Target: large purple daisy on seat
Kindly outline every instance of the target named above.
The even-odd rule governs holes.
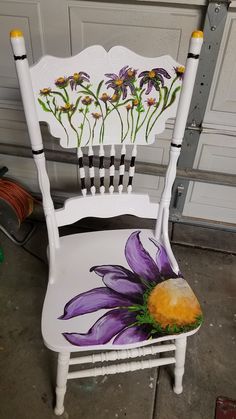
[[[153,238],[149,238],[157,250],[155,261],[144,248],[140,240],[140,231],[134,231],[128,239],[125,248],[125,257],[131,270],[119,265],[108,265],[94,266],[89,270],[101,276],[105,286],[93,289],[76,296],[65,305],[63,314],[59,319],[66,320],[102,309],[109,309],[106,313],[97,320],[87,333],[63,333],[64,337],[73,345],[84,346],[104,344],[112,340],[114,345],[129,344],[168,334],[178,333],[196,328],[201,323],[202,315],[199,304],[191,289],[180,273],[176,275],[172,269],[166,252],[163,246],[158,243]]]

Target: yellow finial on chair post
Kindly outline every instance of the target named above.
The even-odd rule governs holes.
[[[199,30],[195,30],[197,31],[193,31],[191,37],[194,38],[203,38],[203,31]]]
[[[12,29],[10,32],[10,37],[12,38],[16,38],[23,37],[23,32],[19,29]]]

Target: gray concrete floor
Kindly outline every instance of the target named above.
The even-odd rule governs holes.
[[[201,301],[205,317],[205,321],[199,333],[189,339],[184,380],[184,392],[178,396],[172,392],[172,369],[168,367],[110,376],[69,381],[65,402],[65,412],[62,419],[111,419],[116,418],[139,419],[214,419],[214,413],[216,396],[236,397],[236,276],[236,256],[212,251],[174,245],[174,251],[179,261],[182,271]],[[0,245],[4,248],[5,260],[0,267],[0,317],[1,321],[0,338],[0,419],[49,419],[55,417],[53,413],[56,355],[45,348],[41,339],[40,326],[40,317],[47,281],[47,266],[44,261],[45,255],[46,234],[44,225],[39,224],[37,230],[26,247],[34,256],[12,242],[0,233]],[[194,237],[196,230],[188,228],[186,235]],[[183,241],[183,228],[181,228],[181,241]],[[215,247],[221,248],[220,243],[215,243]]]

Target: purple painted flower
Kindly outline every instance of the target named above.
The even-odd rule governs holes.
[[[60,77],[55,80],[55,84],[57,87],[62,89],[63,88],[67,87],[69,80],[67,77]]]
[[[179,67],[174,67],[174,69],[176,76],[177,77],[181,80],[183,79],[185,71],[185,67],[183,66],[177,66]]]
[[[74,73],[72,77],[71,75],[68,79],[70,80],[70,85],[72,90],[75,89],[76,89],[76,87],[80,85],[84,82],[88,82],[89,83],[90,76],[86,73],[82,71],[78,73]]]
[[[97,320],[87,333],[62,333],[65,338],[74,345],[80,346],[104,344],[113,339],[113,345],[128,344],[167,334],[182,332],[196,328],[201,322],[201,312],[199,304],[190,287],[182,277],[181,272],[177,276],[172,269],[165,248],[152,238],[150,240],[157,249],[156,260],[153,259],[143,246],[140,240],[140,231],[134,231],[128,239],[125,248],[125,256],[130,269],[117,265],[108,265],[94,266],[89,270],[100,276],[105,286],[93,289],[76,296],[65,305],[63,314],[59,319],[66,320],[102,309],[108,309],[106,313]],[[189,313],[186,317],[186,302],[189,298]]]
[[[172,78],[171,77],[167,71],[165,69],[161,68],[155,68],[149,71],[144,71],[140,73],[138,77],[141,77],[140,84],[140,88],[144,87],[142,86],[147,84],[147,88],[145,93],[148,94],[151,92],[152,88],[155,88],[156,92],[160,90],[160,84],[163,88],[164,84],[164,77],[168,79]]]
[[[137,70],[135,70],[131,68],[127,65],[128,66],[124,66],[119,72],[118,75],[114,73],[109,73],[104,75],[109,78],[111,79],[104,84],[106,84],[108,88],[110,88],[114,89],[115,94],[119,96],[122,94],[122,98],[123,100],[127,97],[128,89],[129,88],[131,92],[132,95],[135,94],[135,88],[133,84]]]

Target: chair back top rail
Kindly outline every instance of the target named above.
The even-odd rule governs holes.
[[[86,145],[115,144],[150,144],[154,142],[155,135],[163,131],[167,119],[175,116],[182,82],[182,66],[169,56],[165,56],[154,58],[143,57],[121,46],[113,47],[108,53],[102,46],[91,46],[73,57],[61,58],[45,56],[37,63],[30,68],[30,73],[38,117],[38,121],[46,121],[53,136],[60,139],[61,146],[67,148]]]
[[[150,144],[154,142],[156,135],[164,130],[166,120],[176,115],[177,107],[185,68],[168,56],[153,58],[143,57],[121,46],[114,47],[108,52],[101,46],[94,46],[87,48],[75,56],[64,58],[45,56],[33,66],[29,67],[26,53],[25,44],[22,32],[14,29],[11,33],[11,39],[22,96],[33,149],[36,151],[42,149],[42,140],[39,128],[36,129],[36,121],[46,121],[54,137],[59,138],[63,147],[73,147],[77,148],[83,145],[118,144]],[[178,110],[174,133],[174,138],[178,142],[182,142],[182,132],[185,125],[185,114],[188,110],[191,98],[193,79],[193,70],[197,65],[203,39],[202,31],[194,31],[191,37],[181,102]]]

